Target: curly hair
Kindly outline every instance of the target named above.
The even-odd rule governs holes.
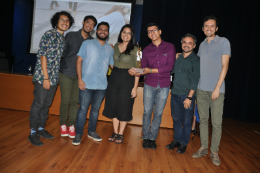
[[[130,54],[131,50],[133,50],[136,45],[135,38],[135,32],[133,26],[131,24],[128,24],[124,25],[121,29],[120,33],[118,37],[118,42],[121,43],[123,42],[121,35],[123,31],[125,28],[129,28],[131,31],[131,39],[128,44],[126,50],[122,53],[126,54]]]
[[[59,20],[61,15],[64,15],[68,17],[69,19],[70,24],[69,29],[74,23],[74,19],[71,15],[71,14],[65,11],[60,11],[62,12],[58,12],[53,15],[50,21],[53,28],[55,28],[58,23]]]

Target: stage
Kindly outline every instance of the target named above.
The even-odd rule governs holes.
[[[185,172],[198,173],[235,172],[233,173],[244,172],[260,172],[260,135],[254,132],[260,129],[260,123],[253,123],[241,122],[227,118],[223,118],[223,133],[220,145],[219,155],[221,163],[219,167],[213,165],[209,156],[205,156],[199,159],[192,159],[192,154],[197,151],[200,146],[199,136],[197,133],[194,140],[190,140],[185,154],[176,153],[176,149],[172,150],[167,149],[165,146],[173,140],[173,130],[168,128],[160,128],[156,142],[158,146],[156,150],[142,148],[142,142],[141,138],[142,132],[142,127],[135,125],[127,125],[124,135],[125,138],[122,144],[111,143],[107,139],[113,133],[112,122],[100,121],[97,122],[97,133],[103,138],[103,142],[95,142],[87,136],[88,120],[86,123],[81,145],[77,146],[72,146],[72,139],[60,136],[59,116],[53,115],[49,115],[47,122],[46,128],[55,138],[51,140],[41,138],[44,145],[40,147],[33,146],[27,139],[30,132],[29,123],[29,112],[4,109],[0,109],[0,148],[0,173],[7,173],[19,172],[24,173],[36,173],[34,172],[47,173],[66,172],[71,173],[75,172],[98,173],[120,173],[180,173]]]

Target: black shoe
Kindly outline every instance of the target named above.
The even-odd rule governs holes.
[[[33,145],[38,146],[43,146],[43,144],[40,140],[36,133],[32,135],[29,135],[28,139]]]
[[[157,147],[155,140],[150,140],[150,148],[152,149],[156,149]]]
[[[188,145],[183,144],[182,143],[178,149],[177,148],[177,153],[179,153],[184,154],[186,150],[187,146]]]
[[[148,139],[143,139],[143,144],[142,145],[144,149],[149,149],[150,147],[150,140]]]
[[[72,144],[75,145],[80,145],[82,136],[81,134],[76,134],[75,138],[73,140]]]
[[[171,142],[172,143],[165,146],[169,149],[174,149],[175,147],[179,147],[180,145],[181,144],[177,141],[175,140]]]
[[[53,137],[52,135],[48,133],[48,130],[47,132],[44,128],[43,130],[38,130],[37,135],[44,138],[49,139],[54,139],[54,135]]]

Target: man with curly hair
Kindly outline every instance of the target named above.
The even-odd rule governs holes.
[[[51,19],[51,23],[53,28],[45,33],[42,37],[39,46],[35,68],[33,77],[34,87],[34,99],[30,111],[30,117],[29,117],[31,132],[28,139],[33,145],[38,146],[42,146],[43,144],[38,137],[42,137],[47,139],[51,139],[55,138],[44,129],[48,115],[49,107],[51,104],[55,94],[57,87],[59,76],[60,61],[65,45],[64,31],[68,30],[74,22],[73,18],[68,12],[62,11],[54,14]]]

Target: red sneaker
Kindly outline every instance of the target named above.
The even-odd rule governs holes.
[[[75,138],[76,135],[74,125],[71,125],[69,128],[69,137],[71,138]]]
[[[60,128],[61,136],[64,137],[65,136],[69,136],[68,132],[67,127],[66,125],[62,125]]]

